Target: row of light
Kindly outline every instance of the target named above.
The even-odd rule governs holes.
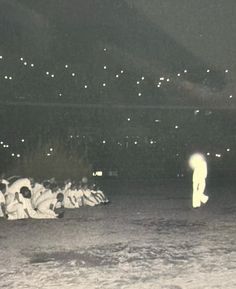
[[[162,77],[159,78],[159,83],[158,81],[157,87],[160,88],[163,82],[164,81],[169,82],[172,80],[168,77],[166,78],[162,76]],[[21,57],[20,59],[24,66],[30,65],[31,68],[35,67],[33,63],[28,64],[28,62],[23,59],[25,58]],[[46,71],[46,75],[52,78],[56,77],[55,76],[55,74],[48,71]],[[142,75],[141,80],[137,80],[137,85],[141,85],[139,84],[146,78],[143,76]],[[13,79],[12,76],[7,76],[7,75],[3,78],[11,80]],[[68,63],[64,65],[65,69],[68,69],[69,67]],[[72,77],[75,77],[77,73],[73,72],[71,74]],[[186,68],[183,72],[184,74],[188,73],[188,70]],[[101,86],[106,87],[107,85],[104,81]],[[107,70],[107,65],[104,65],[102,69]],[[225,69],[224,73],[229,73],[229,69]],[[138,92],[138,97],[142,96],[142,92]],[[179,73],[178,72],[177,77],[181,77],[181,73]],[[87,89],[88,87],[87,83],[86,85],[85,83],[84,88]],[[209,69],[207,69],[207,73],[209,73],[212,71]],[[120,74],[116,74],[116,78],[119,78]],[[125,70],[121,70],[120,73],[123,74]],[[229,98],[232,99],[234,95],[230,95]],[[108,48],[104,48],[104,52],[106,52]],[[62,96],[61,92],[60,94],[59,92],[59,96]],[[2,55],[0,58],[3,59]]]

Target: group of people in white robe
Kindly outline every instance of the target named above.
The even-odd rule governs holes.
[[[4,179],[0,179],[0,217],[6,218],[9,220],[13,220],[30,218],[39,219],[49,219],[62,218],[64,215],[64,208],[79,208],[83,206],[95,206],[101,204],[106,204],[109,202],[102,191],[94,185],[89,185],[85,177],[79,185],[76,185],[70,181],[66,181],[62,187],[58,186],[54,179],[48,180],[41,183],[36,182],[32,179],[28,178],[19,178],[12,180],[11,178],[8,180]]]

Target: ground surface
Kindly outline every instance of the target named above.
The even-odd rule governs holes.
[[[0,288],[15,289],[49,289],[53,288],[74,289],[90,288],[119,289],[143,288],[164,289],[197,289],[236,288],[236,189],[232,186],[219,186],[215,188],[209,187],[209,193],[211,197],[209,204],[205,207],[195,211],[191,207],[189,188],[179,183],[165,183],[157,185],[122,184],[118,186],[114,184],[107,185],[106,189],[112,202],[109,206],[105,206],[67,211],[64,220],[34,220],[8,221],[0,220]]]

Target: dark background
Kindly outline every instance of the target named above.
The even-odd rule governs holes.
[[[2,172],[21,174],[30,174],[37,177],[54,176],[78,176],[88,171],[102,170],[106,176],[111,171],[117,171],[119,176],[145,179],[154,178],[190,176],[187,167],[187,160],[190,154],[196,151],[209,153],[208,160],[211,176],[223,179],[234,178],[236,156],[235,151],[236,129],[235,111],[236,41],[235,1],[163,1],[145,0],[131,1],[92,0],[84,1],[76,0],[66,1],[0,1],[0,53],[3,57],[0,61],[0,119],[1,123],[0,168]],[[162,76],[166,78],[158,88],[159,80]]]

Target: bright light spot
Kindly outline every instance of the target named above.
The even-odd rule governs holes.
[[[176,75],[179,77],[182,75],[179,73]]]
[[[103,68],[104,68],[105,71],[107,68],[106,64]]]
[[[210,71],[210,69],[207,69],[207,73],[211,72]]]
[[[233,95],[230,95],[229,97],[230,99],[233,98]]]
[[[4,144],[1,140],[0,144],[3,145]]]
[[[227,69],[226,68],[225,73],[228,73],[230,71]]]
[[[12,80],[12,77],[10,75],[9,80]]]
[[[175,125],[175,129],[178,129],[180,127],[177,125]]]
[[[104,144],[106,144],[106,141],[104,140],[101,142]]]
[[[139,83],[141,82],[137,81],[137,85],[141,84]]]
[[[51,154],[49,153],[47,153],[47,156],[51,156]]]
[[[20,154],[17,154],[17,158],[20,158]]]
[[[46,75],[49,75],[49,72],[47,70]]]
[[[21,142],[24,143],[26,141],[23,139],[21,139]]]
[[[229,148],[228,147],[227,152],[230,152],[232,150]]]
[[[210,156],[211,155],[209,151],[207,154],[207,156]]]
[[[133,143],[136,145],[139,143],[136,141]]]
[[[34,64],[33,63],[29,66],[34,67]]]
[[[150,144],[154,144],[154,141],[152,140],[151,139]]]
[[[201,111],[199,110],[195,110],[194,113],[196,115]]]
[[[22,56],[20,59],[22,62],[24,60]]]
[[[24,62],[25,67],[27,64],[27,62]]]
[[[65,68],[68,68],[68,64],[67,65],[66,63]]]
[[[103,83],[103,87],[106,87],[106,83]]]
[[[163,81],[166,79],[163,77],[161,77],[160,80]]]
[[[103,172],[101,171],[95,171],[97,172],[93,172],[93,176],[98,177],[102,177],[103,176]]]
[[[121,74],[125,73],[123,72],[125,71],[121,70]]]
[[[138,96],[142,96],[142,93],[138,93]]]
[[[13,153],[10,155],[13,157],[16,155]]]
[[[86,85],[84,85],[84,88],[87,89],[89,87]]]
[[[218,158],[221,158],[222,155],[220,154],[216,154],[214,155]]]
[[[158,123],[161,121],[158,119],[156,119],[155,122]]]
[[[72,77],[76,76],[75,75],[75,73],[72,73]]]
[[[170,82],[170,79],[168,77],[166,81],[169,82]]]
[[[116,78],[119,78],[119,75],[117,73]]]
[[[51,76],[53,79],[55,75],[53,74]]]
[[[3,59],[3,56],[0,55],[0,59]]]
[[[59,96],[62,96],[62,93],[59,93]]]
[[[130,117],[129,119],[128,117],[127,121],[131,121]]]
[[[53,148],[50,148],[51,153],[53,150]]]
[[[107,51],[107,48],[104,48],[104,51]]]
[[[184,73],[187,73],[188,72],[186,68],[184,71]]]
[[[145,78],[143,75],[141,79],[144,80]]]

